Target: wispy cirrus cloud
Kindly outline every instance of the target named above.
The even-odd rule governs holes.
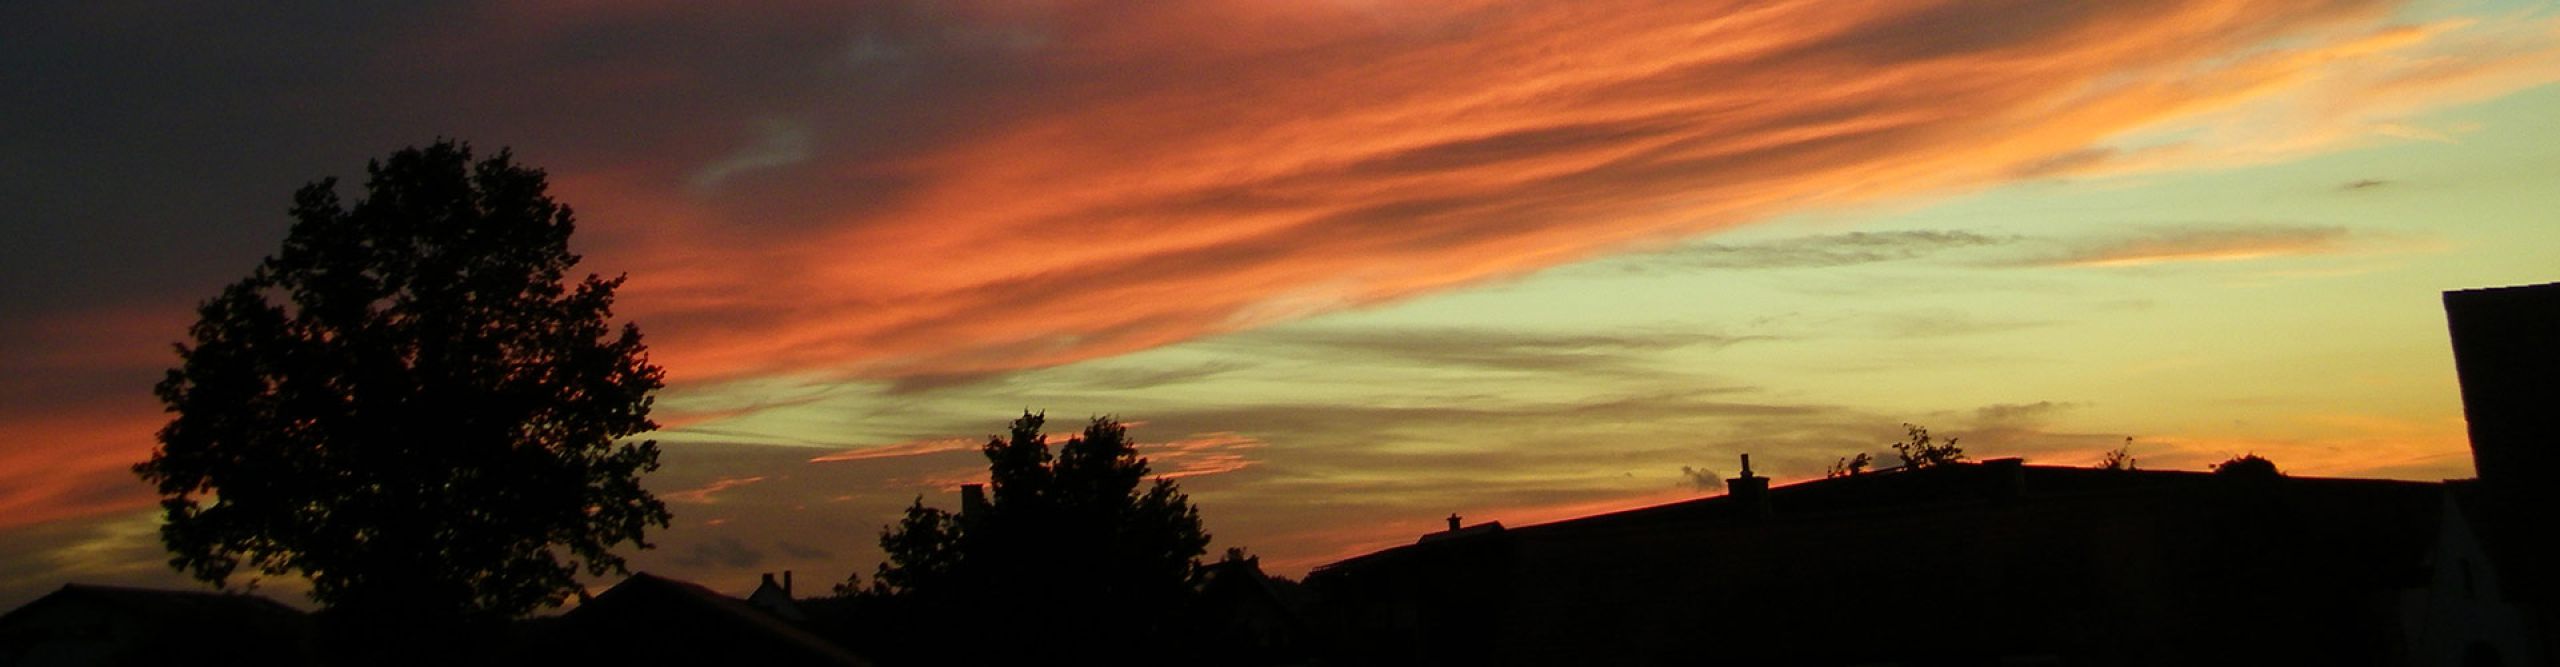
[[[2194,223],[2162,225],[2118,225],[2132,231],[2100,232],[2071,236],[1986,233],[1956,230],[1911,230],[1810,235],[1743,243],[1701,243],[1620,260],[1610,265],[1637,273],[1730,270],[1829,268],[1974,254],[1976,265],[1998,268],[2043,267],[2123,267],[2202,262],[2228,262],[2282,257],[2339,254],[2361,248],[2344,226],[2264,223]],[[2378,188],[2384,181],[2357,181],[2341,189]]]
[[[150,343],[131,358],[161,358],[186,316],[181,294],[208,295],[274,246],[290,186],[441,133],[517,148],[579,212],[586,269],[632,274],[619,309],[640,321],[681,389],[791,374],[947,386],[1483,283],[1810,208],[1929,196],[2027,179],[2252,163],[2412,135],[2405,116],[2546,83],[2557,77],[2548,20],[2402,25],[2386,0],[2171,1],[2154,3],[1930,2],[1845,7],[1737,2],[1359,5],[1238,0],[1179,4],[954,2],[784,3],[736,12],[665,3],[276,7],[254,12],[100,3],[9,3],[0,25],[50,27],[0,40],[0,61],[94,63],[88,68],[22,68],[21,94],[0,101],[0,153],[0,196],[15,206],[0,253],[0,298],[26,327],[0,330],[0,350],[44,350],[74,338]],[[115,435],[61,435],[21,450],[34,459],[91,461],[77,483],[0,472],[16,517],[92,516],[148,501],[112,469],[148,455],[149,405],[129,400],[95,421]],[[2055,258],[2079,266],[2319,250],[2319,236],[2155,239]],[[1880,238],[1865,254],[1760,257],[1765,263],[1883,260],[1971,239]],[[77,360],[47,384],[121,391],[134,366]],[[22,432],[59,406],[0,405],[0,423]],[[68,336],[105,313],[146,311],[111,336]],[[53,362],[9,356],[0,377],[26,378]]]
[[[2197,262],[2228,262],[2286,256],[2331,254],[2349,249],[2349,233],[2344,227],[2301,225],[2225,225],[2217,226],[2175,226],[2155,228],[2133,235],[2082,242],[2053,255],[2025,261],[2026,265],[2073,267],[2128,267]]]
[[[917,440],[878,446],[852,449],[809,458],[807,463],[825,463],[872,460],[974,450],[980,445],[978,440],[955,437]]]
[[[1241,334],[1219,341],[1217,345],[1275,357],[1300,357],[1341,364],[1379,363],[1418,366],[1528,371],[1643,371],[1646,355],[1689,347],[1717,348],[1778,339],[1772,334],[1735,334],[1674,330],[1604,334],[1586,333],[1548,333],[1455,327],[1366,327],[1354,329],[1299,328]]]
[[[2438,45],[2458,28],[2408,31],[2386,23],[2385,3],[2177,4],[2143,10],[1967,3],[1861,11],[1699,5],[1614,7],[1596,14],[1528,8],[1434,7],[1377,15],[1314,7],[1195,5],[1178,14],[1288,24],[1289,35],[1222,35],[1215,44],[1155,27],[1165,17],[1143,9],[1109,12],[1117,28],[1093,31],[1088,6],[1003,15],[1042,35],[1035,48],[978,53],[1114,93],[1095,97],[1029,87],[1045,98],[1040,117],[978,116],[976,133],[857,169],[910,184],[880,205],[847,210],[778,246],[713,207],[686,224],[686,242],[647,264],[692,266],[711,256],[786,271],[741,273],[652,296],[698,305],[669,332],[696,377],[816,366],[884,376],[965,377],[1115,354],[1304,314],[1389,300],[1555,265],[1651,240],[1712,230],[1790,208],[1977,187],[2015,177],[2026,164],[2048,174],[2086,153],[2119,134],[2279,97],[2332,70]],[[1126,69],[1178,49],[1180,66]],[[842,163],[821,150],[804,170],[822,174]],[[1857,254],[1762,261],[1859,261]],[[1221,81],[1214,94],[1174,82]],[[847,259],[848,248],[901,248]],[[1570,65],[1537,54],[1574,52]]]
[[[1249,456],[1250,452],[1264,447],[1266,443],[1258,438],[1229,432],[1200,434],[1152,446],[1141,445],[1140,451],[1147,456],[1152,470],[1161,478],[1173,479],[1230,473],[1250,467],[1257,462]]]
[[[1612,264],[1634,273],[1714,270],[1827,268],[1918,259],[1960,250],[2008,245],[2021,241],[2019,237],[1960,230],[1903,230],[1875,232],[1851,232],[1793,237],[1752,243],[1700,243],[1618,261]]]
[[[37,416],[11,415],[6,432],[12,444],[0,448],[0,530],[62,519],[151,507],[150,487],[134,475],[131,467],[145,458],[155,442],[154,433],[162,422],[154,416],[139,418],[119,411],[83,407]]]
[[[660,494],[667,502],[694,504],[710,504],[718,502],[716,495],[726,491],[759,483],[766,481],[766,476],[725,477],[714,480],[704,486],[665,492]]]

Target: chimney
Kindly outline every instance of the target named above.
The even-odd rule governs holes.
[[[1460,515],[1453,513],[1446,518],[1448,530],[1453,532],[1459,530],[1462,524]]]
[[[1768,517],[1771,513],[1767,496],[1769,485],[1769,479],[1755,475],[1751,468],[1749,454],[1741,454],[1742,470],[1739,477],[1727,480],[1728,495],[1739,513],[1746,517],[1755,519]]]
[[[986,511],[988,504],[983,484],[964,484],[961,488],[962,493],[961,514],[965,516],[980,514]]]
[[[2509,493],[2549,493],[2537,478],[2549,467],[2543,459],[2560,450],[2547,444],[2560,429],[2560,282],[2540,285],[2449,291],[2443,297],[2478,479],[2489,489]]]
[[[793,578],[791,570],[785,570],[783,573],[781,588],[786,597],[795,597],[793,594]]]
[[[770,572],[762,573],[760,589],[778,588],[779,587],[775,579],[774,574]]]

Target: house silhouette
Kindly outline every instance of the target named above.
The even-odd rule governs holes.
[[[794,665],[815,667],[862,666],[872,663],[808,631],[768,603],[732,598],[696,584],[638,572],[568,613],[544,632],[524,664],[587,664],[637,666],[668,665]],[[780,602],[789,604],[786,592]]]
[[[2225,473],[2049,467],[2006,458],[1855,475],[1777,486],[1746,471],[1724,495],[1530,526],[1457,526],[1401,546],[1322,566],[1308,576],[1331,661],[1346,664],[2129,665],[2551,665],[2554,631],[2553,486],[2536,463],[2560,445],[2560,284],[2454,292],[2445,295],[2480,479],[2437,482],[2292,477],[2233,468]]]
[[[312,622],[303,612],[259,595],[150,589],[68,583],[56,591],[0,615],[0,666],[85,665],[252,665],[282,666],[315,664],[317,652],[312,642]]]

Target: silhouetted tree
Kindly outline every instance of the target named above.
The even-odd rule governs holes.
[[[2097,467],[2104,470],[2125,471],[2132,471],[2137,469],[2137,459],[2128,452],[2134,438],[2126,437],[2123,446],[2106,453]]]
[[[922,497],[918,496],[905,511],[903,518],[896,526],[883,529],[880,540],[886,559],[876,571],[871,590],[886,594],[946,589],[960,557],[960,532],[954,515],[922,504]],[[850,578],[847,583],[850,589],[860,590]]]
[[[1042,431],[1044,416],[1027,412],[1012,423],[1006,436],[992,437],[981,450],[990,463],[990,499],[986,505],[951,514],[916,503],[880,539],[888,559],[879,566],[869,592],[911,599],[929,608],[968,609],[1032,619],[1008,642],[971,642],[977,661],[1011,662],[1067,656],[1123,663],[1164,659],[1142,653],[1176,622],[1208,541],[1197,511],[1170,478],[1145,483],[1150,470],[1117,420],[1099,416],[1052,454]]]
[[[572,211],[547,196],[544,172],[515,164],[507,151],[475,163],[468,146],[442,141],[370,163],[362,200],[343,206],[332,178],[306,185],[295,195],[290,232],[281,250],[207,302],[156,393],[174,417],[158,434],[159,448],[134,470],[161,493],[172,566],[219,586],[238,576],[307,576],[313,597],[340,618],[397,619],[404,627],[514,616],[558,603],[581,588],[575,577],[624,571],[616,545],[647,547],[645,532],[670,523],[668,509],[638,482],[659,464],[655,442],[621,443],[620,438],[652,430],[650,393],[662,386],[662,369],[649,363],[637,327],[607,322],[619,278],[565,278],[580,258],[568,251]]]
[[[1942,442],[1935,441],[1925,427],[1904,423],[1907,433],[1904,440],[1890,444],[1902,461],[1905,469],[1917,469],[1961,461],[1966,457],[1958,445],[1959,438],[1949,438]]]
[[[1852,457],[1843,457],[1837,460],[1830,468],[1825,477],[1831,478],[1853,476],[1863,473],[1872,463],[1872,458],[1870,454],[1862,452]]]
[[[1309,665],[1308,654],[1314,645],[1307,621],[1314,596],[1296,581],[1262,571],[1258,557],[1239,547],[1229,547],[1218,561],[1203,566],[1197,590],[1185,620],[1186,629],[1179,643],[1190,657],[1189,664],[1252,665]]]

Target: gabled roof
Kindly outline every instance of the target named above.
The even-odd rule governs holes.
[[[123,664],[242,664],[289,665],[310,663],[311,618],[304,612],[265,597],[247,594],[67,584],[59,590],[0,615],[0,656],[57,650],[102,657]]]
[[[0,622],[41,605],[78,601],[91,603],[143,618],[194,623],[207,619],[252,620],[299,619],[305,616],[304,612],[271,599],[255,594],[173,590],[68,583],[54,592],[0,616]]]
[[[564,644],[554,648],[579,660],[631,665],[755,664],[762,665],[869,665],[866,660],[745,602],[695,584],[639,572],[564,616],[559,629]]]

